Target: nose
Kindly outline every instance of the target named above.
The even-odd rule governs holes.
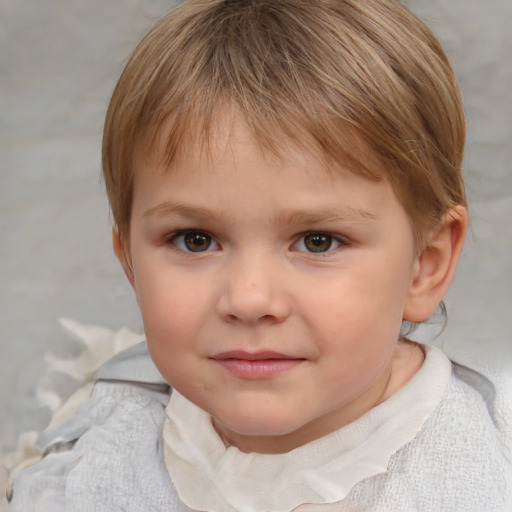
[[[221,294],[218,300],[217,309],[218,314],[225,322],[253,325],[260,323],[281,323],[289,316],[291,309],[291,297],[287,290],[282,271],[275,262],[269,261],[273,258],[255,254],[248,257],[238,259],[230,263],[224,270],[223,284]]]

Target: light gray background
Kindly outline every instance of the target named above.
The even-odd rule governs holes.
[[[159,0],[0,0],[0,444],[5,449],[13,448],[18,432],[43,425],[49,415],[33,399],[35,385],[43,370],[43,353],[71,354],[78,349],[57,325],[59,316],[116,328],[125,326],[141,331],[141,322],[129,287],[111,251],[108,209],[100,179],[100,143],[103,117],[110,94],[127,55],[146,28],[175,2]],[[447,300],[450,320],[447,330],[437,342],[454,355],[465,349],[511,361],[512,299],[512,219],[512,33],[510,26],[512,3],[508,0],[408,0],[408,4],[423,17],[442,40],[453,62],[463,90],[469,125],[466,171],[470,195],[473,233],[469,239],[454,286]]]

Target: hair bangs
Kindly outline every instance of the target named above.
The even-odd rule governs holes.
[[[371,179],[387,178],[410,216],[417,238],[438,221],[444,211],[455,204],[465,204],[461,167],[465,130],[463,110],[457,85],[447,59],[438,43],[422,22],[395,0],[193,0],[184,3],[155,24],[134,51],[118,83],[110,104],[104,131],[103,166],[106,186],[115,221],[121,234],[125,234],[129,224],[133,186],[133,151],[141,142],[145,151],[151,152],[159,141],[162,157],[169,166],[197,149],[209,151],[219,118],[229,112],[242,116],[262,150],[278,155],[289,142],[317,154],[330,172],[342,167]]]
[[[195,25],[185,31],[175,20],[174,36],[170,41],[158,34],[159,30],[172,31],[165,19],[155,27],[151,40],[166,40],[166,48],[149,50],[159,52],[160,64],[147,84],[145,104],[140,107],[142,118],[138,125],[150,152],[163,129],[166,133],[164,156],[166,164],[170,166],[189,152],[198,148],[208,150],[218,117],[231,110],[243,117],[261,148],[278,156],[283,146],[290,142],[318,154],[330,170],[341,166],[372,179],[383,177],[382,167],[368,157],[376,151],[370,136],[365,136],[363,127],[368,125],[361,110],[371,115],[371,107],[349,88],[360,87],[361,81],[353,79],[352,68],[356,59],[342,66],[322,50],[327,45],[332,45],[336,41],[322,40],[305,54],[304,49],[310,46],[302,34],[303,30],[289,30],[290,16],[302,29],[312,22],[303,2],[288,2],[242,1],[238,2],[211,2],[209,14],[186,21]],[[176,58],[185,48],[194,50],[186,66]],[[208,34],[201,44],[187,40],[185,33]],[[333,34],[312,30],[315,38],[337,39]],[[329,61],[338,69],[330,73],[321,68]],[[331,78],[340,74],[340,67],[344,68],[345,80]],[[319,24],[328,20],[315,20]]]

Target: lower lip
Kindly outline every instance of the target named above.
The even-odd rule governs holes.
[[[251,379],[268,379],[277,376],[294,368],[304,361],[301,359],[272,359],[256,360],[234,359],[219,359],[215,361],[230,373],[240,378]]]

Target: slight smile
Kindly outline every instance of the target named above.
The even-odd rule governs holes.
[[[253,353],[242,351],[231,351],[218,354],[210,358],[230,373],[237,377],[247,379],[268,379],[290,370],[305,361],[305,359],[287,355],[271,351],[265,351]]]

